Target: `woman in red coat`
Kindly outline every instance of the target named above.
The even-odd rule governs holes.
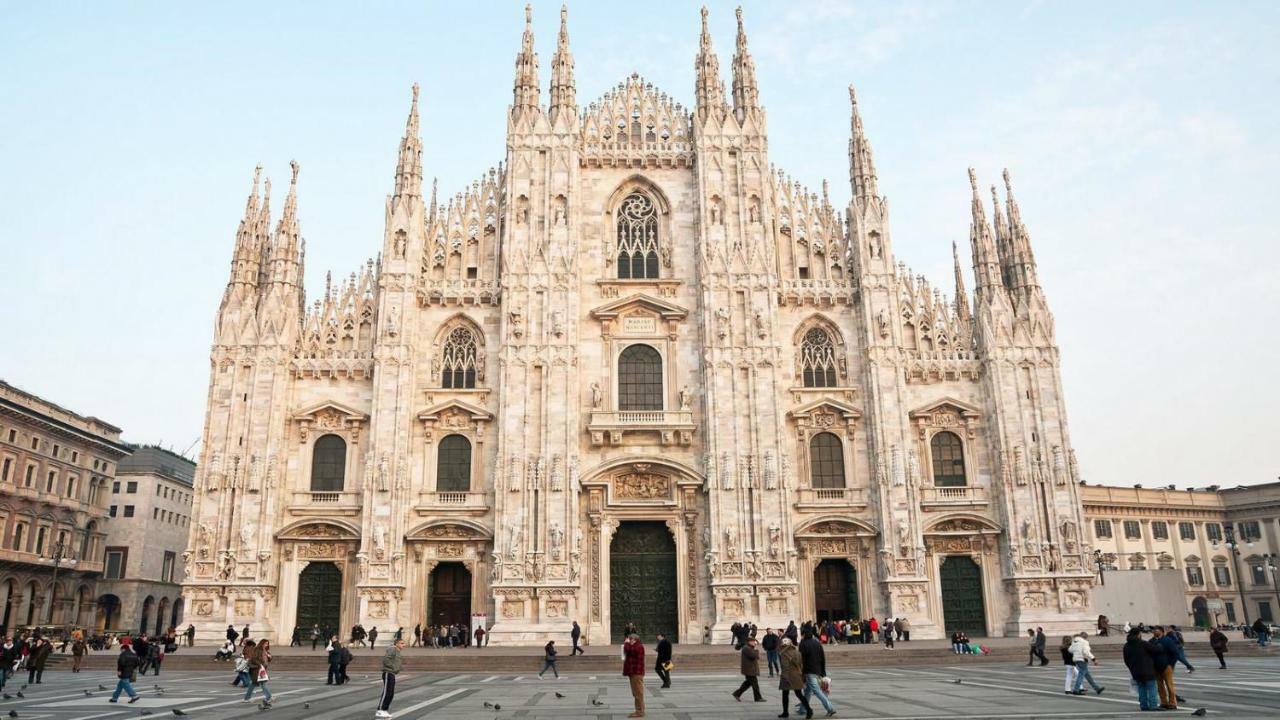
[[[645,670],[644,647],[637,635],[631,634],[624,640],[623,649],[624,660],[623,669],[623,675],[629,678],[631,692],[634,700],[635,710],[632,714],[628,715],[629,718],[639,718],[645,716],[644,690],[644,677]]]

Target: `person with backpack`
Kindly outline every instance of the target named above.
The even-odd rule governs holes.
[[[252,652],[256,644],[253,640],[249,640],[237,656],[236,655],[234,668],[236,672],[236,677],[231,684],[233,687],[242,685],[247,688],[251,687],[252,683],[251,681],[248,655]]]
[[[264,698],[261,708],[266,709],[272,707],[268,667],[272,659],[269,641],[264,639],[246,653],[248,664],[248,671],[251,682],[247,687],[243,700],[248,702],[251,698],[254,687],[261,687]]]
[[[542,677],[547,669],[551,669],[555,677],[559,680],[558,670],[556,666],[557,658],[557,653],[554,640],[549,640],[544,647],[544,666],[537,676]]]

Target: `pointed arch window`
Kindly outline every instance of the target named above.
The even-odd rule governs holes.
[[[813,489],[841,489],[846,487],[846,482],[842,442],[834,433],[824,432],[815,435],[810,441],[810,484]]]
[[[311,473],[311,492],[341,492],[344,487],[346,458],[346,442],[338,435],[328,434],[317,439],[314,446]]]
[[[618,411],[651,411],[664,409],[663,396],[662,358],[658,351],[649,345],[638,344],[629,346],[620,354],[618,366]]]
[[[932,460],[933,476],[935,486],[967,486],[967,480],[962,442],[956,434],[948,431],[935,433],[930,442]]]
[[[822,328],[812,328],[805,333],[801,349],[801,364],[804,387],[818,388],[838,386],[834,343],[829,332]]]
[[[468,327],[458,327],[450,331],[444,344],[441,357],[442,375],[442,387],[448,389],[470,389],[476,387],[478,356],[478,343],[475,333]]]
[[[439,445],[437,461],[437,492],[469,492],[471,484],[471,461],[472,449],[470,441],[462,435],[453,434],[442,439]]]
[[[634,192],[624,198],[617,211],[617,275],[619,279],[657,279],[659,275],[659,255],[657,210],[652,200],[642,193]]]

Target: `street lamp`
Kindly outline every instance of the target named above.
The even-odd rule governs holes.
[[[1238,564],[1240,552],[1239,545],[1235,538],[1234,528],[1230,523],[1226,523],[1223,529],[1224,533],[1224,545],[1228,550],[1232,558],[1232,569],[1240,598],[1245,626],[1250,625],[1249,614]]]
[[[73,566],[77,563],[75,559],[67,559],[65,555],[66,549],[65,543],[62,539],[58,539],[54,545],[53,556],[53,571],[49,605],[44,624],[48,626],[52,624],[52,616],[57,585],[59,567],[62,561],[66,559],[69,566]]]
[[[1104,571],[1105,567],[1104,554],[1102,550],[1096,547],[1094,550],[1093,556],[1098,573],[1100,585],[1105,586],[1105,580]]]

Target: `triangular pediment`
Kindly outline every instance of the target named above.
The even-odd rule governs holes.
[[[363,421],[368,419],[368,415],[343,404],[333,401],[324,401],[324,402],[311,406],[303,410],[297,411],[294,415],[294,420],[315,419],[322,415],[331,415],[335,414],[347,420]]]
[[[592,317],[599,319],[613,319],[632,310],[641,309],[654,313],[667,320],[678,320],[683,319],[688,315],[688,311],[684,308],[661,299],[642,293],[636,293],[595,308],[591,312]]]
[[[861,411],[853,405],[839,400],[828,398],[823,398],[803,405],[790,411],[788,415],[794,418],[811,416],[824,411],[837,413],[847,420],[861,417]]]
[[[981,411],[977,407],[951,397],[943,397],[911,411],[908,416],[912,418],[929,417],[939,413],[953,413],[963,418],[973,418],[981,416]]]
[[[441,416],[450,412],[455,412],[467,415],[471,420],[482,421],[492,420],[492,414],[480,407],[455,399],[451,399],[437,404],[418,414],[417,419],[422,420],[438,420]]]

